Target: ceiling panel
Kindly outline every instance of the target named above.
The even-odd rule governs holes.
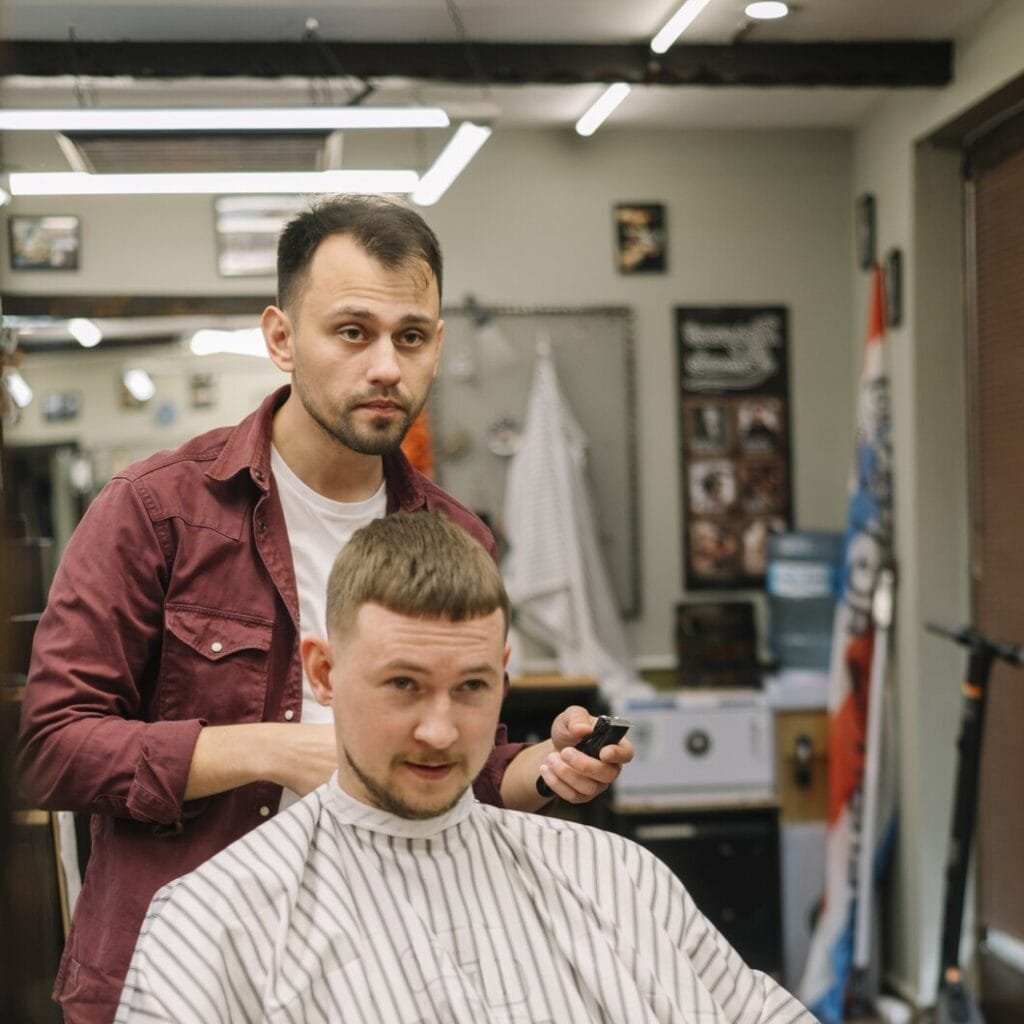
[[[641,48],[677,6],[672,0],[371,0],[300,4],[278,0],[180,0],[170,3],[133,0],[0,0],[0,32],[9,39],[66,41],[72,33],[82,53],[94,41],[159,41],[302,42],[308,16],[317,18],[319,39],[343,42],[454,43],[460,40],[515,43],[638,44]],[[990,0],[802,0],[790,17],[745,31],[744,0],[713,0],[684,37],[684,44],[878,41],[951,40],[966,31],[995,4]],[[848,128],[856,125],[887,91],[877,88],[743,88],[684,85],[636,87],[608,124],[641,128]],[[0,106],[89,105],[346,103],[357,93],[359,84],[312,58],[308,78],[149,81],[63,77],[0,82]],[[376,91],[364,102],[440,104],[455,119],[470,118],[508,127],[561,126],[569,129],[603,87],[596,84],[488,86],[486,66],[481,84],[454,84],[411,79],[393,74],[371,80]]]

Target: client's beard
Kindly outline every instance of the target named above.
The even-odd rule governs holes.
[[[413,805],[404,800],[389,788],[380,784],[358,766],[347,751],[343,751],[346,762],[363,786],[369,799],[379,808],[404,819],[423,820],[439,816],[450,810],[462,799],[466,789],[461,790],[446,804],[440,807],[422,808]]]

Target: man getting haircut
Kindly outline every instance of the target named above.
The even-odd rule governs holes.
[[[814,1018],[772,979],[748,967],[695,906],[679,879],[648,851],[618,835],[562,820],[477,803],[470,785],[487,757],[502,698],[510,606],[495,565],[458,525],[430,512],[380,519],[356,533],[334,565],[329,582],[327,637],[307,638],[301,653],[319,700],[334,703],[338,769],[328,782],[191,873],[161,889],[151,905],[129,971],[116,1021],[192,1023],[263,1021],[458,1024],[573,1022],[708,1024],[813,1024]]]

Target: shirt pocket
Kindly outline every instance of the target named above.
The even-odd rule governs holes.
[[[173,720],[203,718],[210,724],[228,724],[262,720],[267,690],[273,622],[201,607],[168,604],[165,608],[165,632],[157,690],[157,718]]]

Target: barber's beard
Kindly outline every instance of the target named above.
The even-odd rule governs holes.
[[[407,399],[394,392],[386,391],[349,397],[339,411],[330,419],[316,403],[297,373],[294,378],[294,387],[307,413],[323,431],[349,449],[362,455],[385,455],[396,451],[400,446],[411,424],[421,410],[425,400],[413,408]],[[387,417],[369,417],[365,424],[356,421],[356,410],[362,403],[385,398],[400,405],[401,414]]]
[[[343,753],[347,763],[360,782],[373,805],[400,818],[414,820],[423,820],[439,816],[450,810],[460,801],[469,785],[457,792],[451,800],[441,806],[429,807],[415,806],[405,800],[392,788],[376,780],[358,766],[345,749]]]

